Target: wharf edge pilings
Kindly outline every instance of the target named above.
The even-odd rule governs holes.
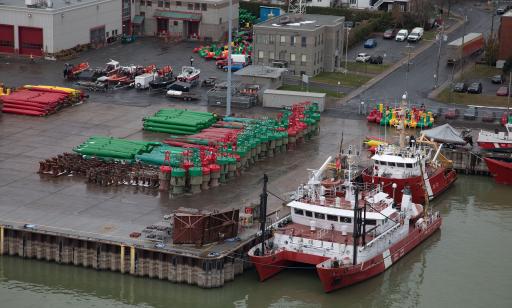
[[[241,243],[235,250],[231,250],[228,254],[213,258],[204,258],[145,248],[108,241],[74,238],[69,236],[16,228],[8,225],[0,225],[0,255],[16,256],[89,268],[158,279],[198,286],[202,288],[212,288],[221,287],[227,282],[234,280],[235,276],[243,273],[251,264],[243,259],[249,249],[258,243],[255,238]]]
[[[441,151],[445,157],[453,162],[453,167],[457,172],[461,174],[480,175],[491,175],[484,160],[485,157],[507,157],[507,153],[500,153],[478,152],[466,150],[456,149],[450,149],[446,148]]]

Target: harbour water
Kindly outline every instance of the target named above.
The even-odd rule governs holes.
[[[509,259],[512,254],[512,188],[496,184],[488,177],[460,176],[456,184],[432,204],[444,218],[442,230],[398,262],[383,274],[363,283],[329,294],[324,293],[313,269],[298,269],[286,271],[264,283],[258,283],[256,271],[250,271],[222,288],[205,290],[195,287],[162,281],[45,262],[4,256],[0,257],[0,307],[231,307],[487,307],[512,307],[512,264]]]

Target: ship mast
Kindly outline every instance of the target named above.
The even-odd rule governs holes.
[[[263,181],[263,189],[261,194],[260,195],[260,217],[261,239],[260,237],[261,245],[261,255],[264,255],[265,247],[265,235],[266,227],[265,223],[266,223],[267,201],[268,196],[267,189],[268,178],[267,174],[264,174]]]
[[[406,147],[405,146],[405,121],[407,102],[407,92],[405,92],[402,97],[401,103],[400,116],[400,120],[397,129],[400,130],[399,145],[402,148]]]

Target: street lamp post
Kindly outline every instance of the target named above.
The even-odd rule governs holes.
[[[229,0],[228,19],[228,59],[227,63],[228,65],[227,80],[227,84],[226,111],[226,115],[229,116],[231,115],[232,86],[231,82],[232,72],[232,67],[231,69],[232,63],[232,17],[233,13],[232,4],[232,0]]]
[[[338,87],[337,88],[338,91],[338,95],[339,97],[341,92],[340,87],[341,83],[339,80],[337,83]]]
[[[441,54],[442,42],[444,38],[444,20],[442,25],[441,26],[441,30],[439,35],[438,33],[439,38],[438,39],[439,48],[438,49],[437,61],[436,68],[436,72],[434,75],[434,88],[437,88],[439,85],[439,69],[441,57]]]
[[[512,69],[509,73],[509,84],[508,88],[507,105],[507,116],[510,116],[510,98],[511,94],[512,78]]]
[[[413,46],[408,43],[406,46],[406,48],[408,48],[407,68],[406,70],[405,81],[405,91],[407,91],[408,87],[408,75],[410,68],[410,63],[411,49],[414,48]]]
[[[349,37],[349,33],[351,28],[347,28],[346,31],[347,29],[347,37],[345,46],[346,50],[345,55],[345,74],[347,73],[348,67],[348,53]]]

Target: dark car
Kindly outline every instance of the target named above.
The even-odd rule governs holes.
[[[482,92],[482,83],[480,82],[474,82],[467,88],[467,92],[469,93],[476,94],[481,94]]]
[[[507,86],[502,86],[497,89],[496,94],[498,96],[508,96],[509,93],[508,88]]]
[[[384,31],[383,35],[383,39],[393,39],[396,35],[396,34],[398,31],[398,29],[386,29],[388,30]]]
[[[471,120],[475,120],[478,116],[478,108],[473,106],[470,106],[464,113],[464,119]]]
[[[167,90],[171,90],[185,92],[190,92],[192,85],[189,83],[178,81],[167,86]]]
[[[374,39],[370,39],[366,40],[364,44],[364,48],[373,48],[377,46],[377,41]]]
[[[445,119],[456,119],[458,117],[459,113],[458,109],[454,108],[448,108],[444,114]]]
[[[506,6],[502,6],[500,7],[496,10],[496,14],[498,15],[502,15],[507,12],[508,8]]]
[[[382,64],[383,62],[383,57],[381,56],[371,56],[369,60],[369,63],[374,64]]]
[[[485,122],[494,122],[496,119],[496,113],[492,111],[483,111],[482,114],[482,121]]]
[[[465,83],[461,82],[454,84],[454,86],[453,91],[456,92],[461,93],[465,93],[467,90],[467,85]]]

